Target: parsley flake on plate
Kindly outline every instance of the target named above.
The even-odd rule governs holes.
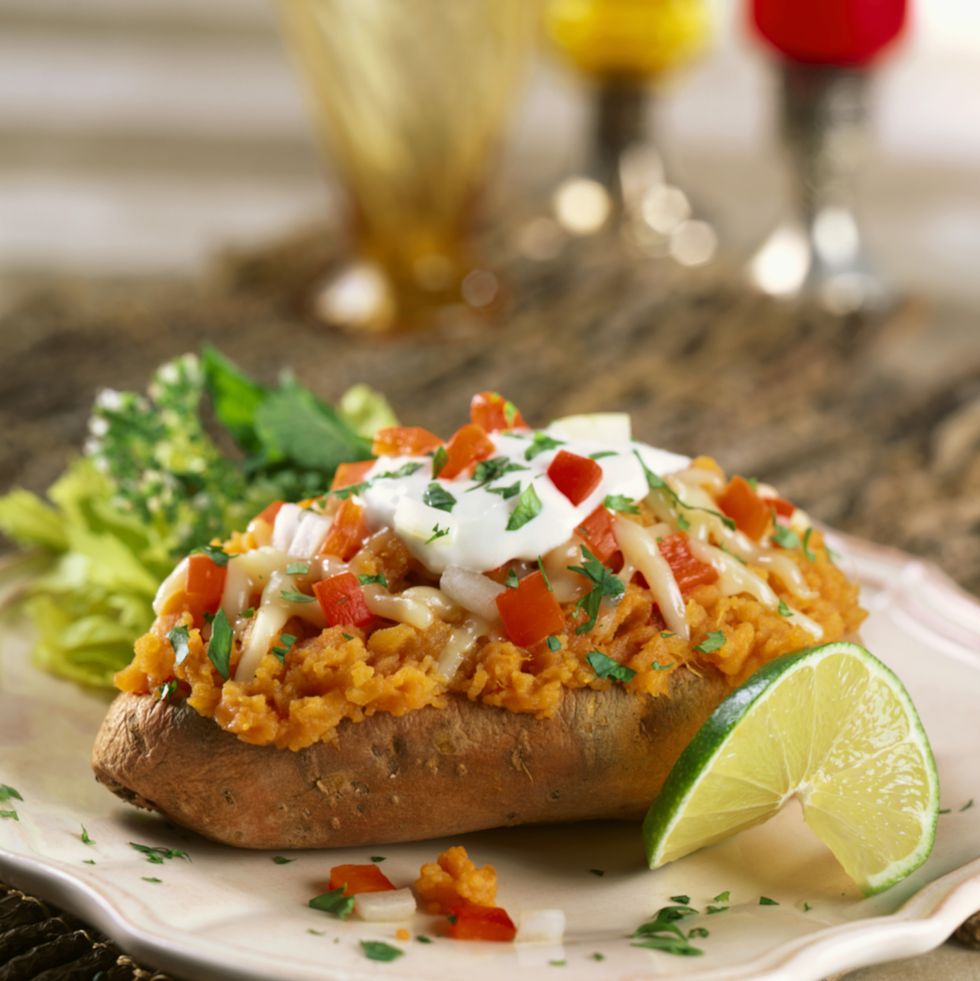
[[[94,845],[95,841],[90,837],[84,825],[80,825],[81,829],[79,837],[82,843],[88,845]]]
[[[273,862],[278,865],[283,865],[291,863],[295,861],[295,859],[280,855],[276,855],[271,858]]]
[[[307,562],[294,562],[287,565],[285,571],[287,575],[296,575],[303,576],[309,574],[310,570],[310,564]]]
[[[354,896],[345,894],[345,887],[341,886],[336,889],[327,891],[312,898],[308,903],[311,908],[328,913],[340,919],[345,920],[349,917],[354,907]]]
[[[129,842],[130,846],[135,850],[143,854],[148,862],[152,864],[162,864],[166,861],[179,858],[190,861],[190,858],[186,851],[179,849],[171,848],[164,846],[150,846],[134,842]]]
[[[361,940],[360,945],[365,956],[371,960],[383,962],[389,962],[395,960],[405,954],[403,950],[381,941]]]

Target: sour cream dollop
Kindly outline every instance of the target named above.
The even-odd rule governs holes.
[[[488,434],[496,449],[490,459],[503,458],[512,469],[484,487],[468,474],[452,479],[432,479],[432,457],[381,456],[366,475],[367,485],[360,494],[369,528],[391,527],[418,560],[434,574],[453,566],[482,573],[514,560],[533,561],[570,539],[576,528],[611,494],[639,501],[647,495],[649,489],[644,467],[661,476],[686,468],[690,458],[628,439],[569,438],[564,428],[555,423],[551,429],[500,432]],[[603,472],[598,486],[576,506],[549,479],[547,469],[560,450],[595,459]],[[540,512],[517,528],[507,530],[512,515],[527,487],[532,485],[541,505]],[[493,491],[512,487],[518,483],[520,491],[507,496]],[[426,495],[432,483],[449,497],[439,493]],[[432,506],[433,499],[441,501],[443,508]]]

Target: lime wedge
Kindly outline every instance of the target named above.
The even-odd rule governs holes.
[[[680,756],[644,821],[643,830],[649,867],[653,869],[772,817],[791,796],[799,797],[807,823],[866,894],[877,893],[900,881],[924,862],[934,843],[940,789],[932,751],[909,695],[896,676],[864,648],[851,642],[835,642],[786,655],[769,663],[721,703]]]

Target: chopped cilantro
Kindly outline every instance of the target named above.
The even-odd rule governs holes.
[[[635,670],[620,664],[600,651],[594,650],[587,655],[586,659],[599,678],[608,678],[627,685],[635,676]]]
[[[758,489],[758,478],[754,477],[745,478],[746,481],[754,491]]]
[[[306,933],[317,936],[325,936],[327,932],[311,928],[307,928]]]
[[[93,839],[89,835],[84,825],[81,825],[81,831],[79,836],[82,843],[88,845],[94,845],[95,843]]]
[[[433,479],[437,478],[445,466],[448,461],[448,452],[444,446],[439,446],[434,453],[432,461],[432,470],[431,475]]]
[[[181,664],[185,660],[189,653],[189,628],[183,624],[172,628],[167,634],[167,638],[173,649],[175,657],[175,664]]]
[[[694,927],[689,930],[687,935],[688,939],[693,938],[705,938],[709,936],[709,932],[707,928],[703,927]]]
[[[252,618],[255,614],[255,607],[250,607],[240,612],[239,616],[244,619],[248,619]]]
[[[952,808],[941,808],[938,810],[938,814],[943,815],[948,814],[952,812]]]
[[[546,586],[549,591],[553,591],[551,582],[547,572],[544,566],[542,557],[539,555],[537,559],[537,564],[539,571],[540,571]]]
[[[666,639],[676,636],[673,632],[665,630],[660,632],[660,637]]]
[[[361,585],[365,585],[376,584],[388,588],[388,582],[384,574],[377,574],[375,575],[358,575],[358,579]]]
[[[385,479],[398,479],[403,477],[410,476],[414,474],[423,468],[423,464],[418,462],[409,462],[394,471],[390,471],[382,473],[373,478],[374,480]]]
[[[310,566],[308,562],[296,562],[287,564],[285,571],[287,575],[299,575],[301,576],[309,574]]]
[[[351,634],[346,632],[342,632],[342,636],[345,640],[350,641],[354,640],[354,636]]]
[[[803,901],[802,908],[804,912],[809,912],[813,907],[807,901]]]
[[[690,896],[686,895],[677,895],[675,896],[671,896],[670,898],[672,902],[684,905],[688,905],[690,902]]]
[[[601,877],[605,875],[605,870],[596,868],[592,868],[588,870],[593,876]]]
[[[786,604],[784,600],[780,598],[778,605],[778,613],[784,617],[790,617],[794,614],[790,607]]]
[[[11,819],[15,820],[19,822],[19,817],[16,810],[12,809],[8,809],[6,810],[0,810],[0,819]]]
[[[360,494],[370,486],[371,481],[364,481],[333,490],[329,491],[329,495],[333,496],[341,500],[346,500],[352,496]],[[382,476],[392,476],[390,473]]]
[[[384,962],[390,962],[400,957],[405,953],[401,949],[381,941],[361,940],[360,945],[365,956],[369,959]]]
[[[425,540],[425,544],[429,544],[450,534],[449,528],[440,528],[437,522],[433,527],[431,536]]]
[[[714,902],[726,903],[730,903],[730,890],[723,891],[725,892],[720,893],[714,897]]]
[[[686,504],[666,482],[663,478],[651,471],[643,460],[638,451],[634,450],[634,454],[642,467],[649,489],[664,494],[674,506],[678,527],[685,531],[689,526],[689,521],[679,512],[680,508],[690,511],[702,511],[717,517],[729,530],[736,530],[735,521],[717,510]]]
[[[813,531],[813,527],[808,527],[804,534],[801,545],[805,557],[808,561],[813,562],[816,560],[816,556],[809,548],[809,541]]]
[[[474,486],[468,489],[469,493],[495,482],[507,474],[514,472],[529,469],[525,466],[515,463],[502,455],[477,463],[473,473]]]
[[[549,648],[552,652],[556,652],[561,649],[561,644],[559,638],[553,635],[547,636],[547,644]]]
[[[189,855],[185,851],[164,846],[149,846],[134,842],[129,842],[131,847],[145,856],[146,860],[152,864],[163,864],[165,861],[180,858],[190,861]]]
[[[589,454],[589,458],[593,460],[598,460],[607,457],[619,455],[616,451],[605,450],[607,451],[599,451]]]
[[[532,438],[531,444],[525,451],[524,458],[529,461],[542,452],[565,445],[564,441],[556,439],[540,432],[536,432]]]
[[[328,913],[340,919],[345,920],[353,910],[354,904],[354,896],[345,895],[345,886],[341,886],[336,889],[325,892],[312,898],[308,903],[309,907]]]
[[[163,880],[157,877],[148,876],[141,877],[143,881],[154,884],[160,884]]]
[[[507,500],[515,496],[520,493],[520,482],[518,481],[508,486],[502,487],[487,487],[488,492],[500,495],[503,499]]]
[[[219,610],[212,623],[212,632],[207,652],[209,658],[221,677],[227,680],[229,676],[229,669],[233,638],[233,631],[223,610]]]
[[[639,509],[633,500],[624,495],[607,495],[604,500],[604,506],[614,511],[622,513],[636,514],[640,513]]]
[[[650,666],[651,670],[658,671],[668,670],[675,666],[672,664],[661,664],[658,660],[654,660]]]
[[[177,691],[177,683],[176,679],[172,678],[157,687],[157,694],[159,699],[165,701],[169,701]]]
[[[295,859],[280,855],[276,855],[271,858],[273,862],[278,865],[282,865],[291,863],[295,861]]]
[[[713,914],[722,912],[727,910],[730,908],[726,905],[709,905],[706,909],[706,914]]]
[[[594,952],[590,955],[592,960],[601,962],[605,959],[605,955],[599,952]]]
[[[19,792],[10,785],[0,784],[0,801],[17,800],[23,802],[23,798]]]
[[[679,530],[685,531],[689,529],[690,525],[689,521],[684,514],[678,512],[676,520]]]
[[[272,653],[284,664],[286,655],[290,652],[297,639],[295,635],[283,633],[279,636],[280,644],[272,647]]]
[[[519,579],[515,569],[511,568],[508,571],[505,581],[505,587],[512,589],[516,589],[519,585]]]
[[[433,943],[433,939],[429,937],[423,934],[424,935],[418,935],[414,938],[417,942],[425,944],[429,944]]]
[[[97,864],[95,860],[93,859],[84,859],[82,864],[86,864],[93,865]]]
[[[788,549],[794,549],[802,547],[799,537],[795,531],[788,527],[783,525],[776,525],[775,529],[771,537],[773,542],[783,548]]]
[[[281,598],[288,602],[301,604],[312,603],[315,601],[313,596],[294,590],[282,590],[280,593]]]
[[[503,413],[505,421],[509,427],[513,427],[519,414],[517,407],[513,402],[507,399],[504,399]]]
[[[370,857],[370,861],[374,863],[378,863],[382,862],[386,860],[386,856],[374,855]]]
[[[692,649],[696,651],[705,654],[713,653],[723,647],[725,640],[725,635],[723,631],[712,631],[707,634],[706,639]]]
[[[223,567],[227,565],[231,557],[226,553],[222,547],[209,544],[194,550],[195,553],[206,555],[217,566]]]
[[[505,530],[512,531],[517,530],[532,520],[540,514],[542,508],[542,504],[533,485],[529,484],[521,493],[516,506],[511,514]]]
[[[759,906],[774,906],[781,904],[777,901],[765,896],[760,896],[759,901]]]
[[[970,798],[964,805],[959,808],[960,813],[964,812],[970,809],[974,806],[974,798]]]
[[[700,949],[690,945],[683,931],[677,926],[676,921],[697,914],[697,910],[685,904],[664,907],[657,912],[653,918],[636,929],[631,936],[639,941],[631,946],[653,949],[681,956],[695,956],[704,953]],[[692,932],[694,936],[700,935]]]
[[[575,611],[584,610],[587,620],[576,628],[576,633],[581,634],[589,631],[594,627],[603,598],[616,599],[622,596],[625,590],[623,582],[617,577],[583,545],[581,549],[583,560],[582,566],[568,567],[570,571],[576,572],[588,579],[593,585],[589,592],[578,601]]]
[[[442,485],[434,481],[429,483],[423,495],[423,502],[429,506],[447,512],[451,512],[457,502],[455,497],[445,489]]]
[[[549,966],[559,967],[563,967],[567,965],[567,960],[549,960],[548,962]]]

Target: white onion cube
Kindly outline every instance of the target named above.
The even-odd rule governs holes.
[[[563,938],[566,926],[566,917],[564,911],[560,909],[532,909],[518,912],[516,942],[521,943],[560,943]]]
[[[395,890],[358,894],[354,898],[354,911],[362,919],[369,922],[395,922],[409,919],[416,911],[416,900],[410,888],[404,888]]]

